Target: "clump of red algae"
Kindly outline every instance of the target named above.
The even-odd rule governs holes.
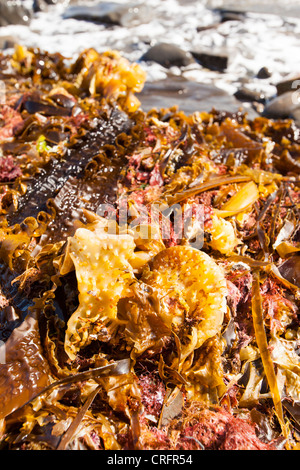
[[[195,410],[193,417],[186,420],[181,431],[177,446],[178,449],[185,450],[202,448],[208,450],[274,450],[275,446],[273,442],[268,443],[264,443],[257,437],[255,429],[255,424],[246,418],[237,417],[222,407],[219,407],[213,410],[209,409]]]
[[[4,157],[0,157],[0,181],[2,182],[6,182],[11,181],[22,175],[22,172],[19,166],[15,164],[13,157],[11,155]]]
[[[266,279],[262,285],[261,290],[263,297],[263,308],[266,313],[264,319],[270,323],[270,329],[274,332],[282,332],[284,328],[286,321],[291,322],[297,318],[297,308],[295,304],[287,298],[284,289],[275,281],[270,279]]]
[[[142,448],[148,450],[276,450],[276,445],[274,441],[268,442],[261,441],[256,433],[256,424],[246,417],[238,417],[220,406],[213,409],[202,408],[198,410],[196,405],[185,410],[184,416],[180,416],[167,426],[160,429],[148,423],[145,418],[141,418],[140,422],[141,428],[141,440]]]
[[[272,450],[276,449],[275,441],[264,442],[256,435],[256,426],[247,415],[237,416],[225,407],[219,406],[206,408],[196,401],[190,405],[166,426],[159,426],[159,420],[166,394],[165,385],[158,375],[147,371],[139,376],[139,385],[141,392],[141,401],[143,405],[143,412],[139,415],[140,431],[140,448],[146,450]],[[124,448],[130,448],[130,433],[119,437],[123,442]]]
[[[0,110],[0,125],[1,123],[0,132],[0,143],[8,141],[12,139],[16,133],[20,131],[23,127],[24,123],[23,119],[20,113],[11,107],[7,105],[3,105]]]
[[[165,386],[157,374],[153,373],[144,373],[139,376],[139,386],[141,390],[141,401],[144,408],[144,414],[152,417],[157,420],[160,415],[164,401],[166,392]]]

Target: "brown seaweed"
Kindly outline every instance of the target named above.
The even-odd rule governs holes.
[[[90,48],[72,62],[59,55],[18,47],[12,56],[0,57],[0,77],[7,87],[7,102],[0,108],[3,118],[0,125],[2,175],[0,189],[1,339],[7,359],[0,365],[1,439],[2,449],[145,449],[168,450],[297,448],[300,439],[298,410],[299,370],[299,227],[299,130],[291,120],[274,121],[261,116],[250,121],[243,112],[229,113],[215,110],[187,115],[175,108],[143,112],[135,95],[142,88],[145,77],[138,64],[130,64],[114,50],[101,54]],[[200,310],[206,289],[215,281],[216,273],[220,276],[222,311],[217,327],[199,345],[195,338],[208,310]],[[99,217],[96,209],[105,202],[115,216],[121,235],[128,229],[122,223],[124,204],[129,217],[128,250],[109,235],[111,212]],[[202,256],[214,263],[198,281],[189,282],[197,249],[192,245],[200,223],[203,237]],[[187,235],[181,237],[172,205],[190,215]],[[138,225],[156,227],[155,239],[142,239]],[[72,356],[66,342],[71,339],[69,325],[75,325],[74,335],[80,339]],[[174,253],[172,280],[164,274],[169,253]],[[108,285],[113,287],[108,303],[103,293]],[[163,208],[161,215],[151,212],[153,203]],[[189,306],[195,288],[199,302]],[[81,246],[77,234],[84,233],[86,244]],[[83,266],[94,267],[95,280]],[[93,236],[94,246],[86,246]],[[79,310],[81,317],[71,321]]]
[[[47,210],[47,201],[55,196],[64,185],[70,177],[79,177],[86,166],[100,150],[105,144],[113,144],[116,134],[130,130],[131,122],[126,115],[117,110],[113,110],[110,114],[108,120],[100,120],[95,128],[88,132],[78,141],[67,149],[66,154],[61,158],[52,158],[27,185],[27,190],[24,196],[19,199],[18,210],[13,212],[8,218],[9,224],[14,224],[19,223],[29,216],[37,217],[38,212]]]

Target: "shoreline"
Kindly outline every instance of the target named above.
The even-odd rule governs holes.
[[[292,117],[299,123],[299,105],[292,102],[293,95],[287,96],[285,102],[271,103],[279,97],[278,84],[291,77],[297,80],[300,76],[300,67],[295,59],[300,46],[300,9],[295,2],[277,2],[276,6],[268,0],[261,2],[249,0],[242,6],[233,0],[228,2],[213,0],[198,2],[186,0],[169,0],[162,2],[155,0],[147,3],[140,0],[133,3],[123,0],[117,3],[101,2],[105,5],[117,5],[118,9],[103,16],[103,9],[96,9],[97,1],[85,2],[83,10],[79,2],[58,1],[56,5],[45,5],[45,0],[40,0],[38,4],[40,11],[36,11],[26,24],[13,24],[0,27],[0,43],[8,48],[2,51],[11,53],[14,40],[27,47],[36,47],[49,53],[58,52],[67,57],[73,58],[83,50],[91,47],[100,52],[111,49],[116,49],[131,62],[138,62],[147,73],[146,84],[141,96],[147,110],[151,104],[150,93],[156,92],[152,100],[166,108],[173,101],[187,111],[188,100],[191,112],[200,105],[206,111],[210,105],[231,111],[240,105],[251,116],[262,115],[266,108],[271,117],[281,118]],[[173,61],[166,65],[161,51],[164,45],[170,45]],[[173,92],[180,81],[179,92]],[[24,2],[28,8],[31,1]],[[291,84],[286,91],[291,92]]]

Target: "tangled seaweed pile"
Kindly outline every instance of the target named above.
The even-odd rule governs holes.
[[[291,120],[275,121],[260,117],[251,121],[242,113],[231,114],[215,110],[187,115],[175,108],[143,112],[135,95],[143,86],[146,77],[138,65],[129,63],[114,50],[100,55],[93,49],[83,52],[74,63],[59,55],[17,47],[12,57],[0,56],[0,79],[5,85],[5,99],[1,99],[0,118],[0,182],[1,338],[0,393],[1,449],[170,449],[174,450],[209,449],[287,449],[299,447],[300,366],[299,361],[299,203],[300,131]],[[177,213],[189,214],[183,235]],[[158,206],[163,209],[157,213],[151,209]]]

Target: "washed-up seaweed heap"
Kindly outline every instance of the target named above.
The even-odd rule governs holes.
[[[131,64],[114,51],[101,54],[87,49],[75,60],[18,46],[12,56],[0,56],[0,263],[1,275],[0,424],[2,449],[79,449],[264,450],[300,448],[300,408],[299,317],[300,257],[299,202],[300,131],[291,120],[275,121],[261,117],[250,121],[243,112],[229,113],[218,110],[187,115],[175,108],[142,111],[136,95],[142,89],[146,76],[138,64]]]

